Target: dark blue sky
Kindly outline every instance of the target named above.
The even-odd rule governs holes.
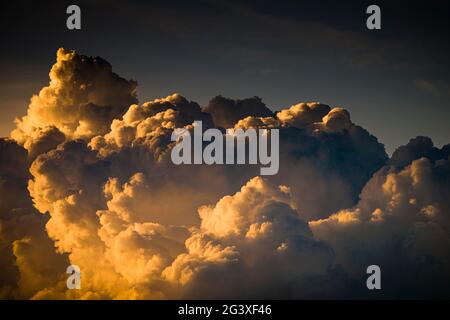
[[[334,106],[343,106],[349,110],[353,121],[377,136],[390,152],[416,135],[428,135],[438,146],[450,142],[450,102],[449,60],[450,52],[450,5],[445,1],[286,1],[167,1],[153,1],[15,1],[1,4],[1,34],[4,44],[0,53],[2,75],[0,79],[0,135],[7,135],[12,126],[13,117],[24,114],[30,97],[48,82],[48,71],[54,61],[57,48],[75,49],[82,54],[103,57],[111,63],[115,72],[124,77],[137,79],[140,102],[178,92],[204,106],[213,97],[219,94],[233,98],[260,96],[271,109],[276,110],[304,101],[318,101]],[[82,12],[82,31],[68,31],[65,26],[65,8],[72,3],[80,5]],[[366,29],[366,7],[372,3],[380,5],[382,12],[382,30],[370,31]]]

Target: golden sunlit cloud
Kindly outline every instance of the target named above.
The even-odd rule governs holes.
[[[1,255],[0,298],[115,299],[243,298],[320,298],[365,297],[356,283],[363,285],[364,269],[376,260],[386,272],[402,271],[385,291],[387,296],[419,295],[423,292],[449,292],[450,262],[450,146],[438,150],[428,138],[418,138],[401,147],[388,159],[382,144],[365,129],[352,122],[349,112],[341,107],[332,108],[319,102],[299,103],[273,114],[259,98],[236,100],[220,97],[213,98],[205,108],[177,93],[139,104],[136,97],[136,83],[122,78],[113,72],[110,64],[101,58],[87,57],[59,48],[56,62],[50,70],[50,83],[32,98],[26,115],[18,120],[9,138],[0,139],[0,251]],[[276,128],[280,130],[280,169],[277,175],[261,178],[258,165],[174,165],[169,158],[175,143],[169,138],[176,127],[191,130],[196,119],[206,127],[227,128]],[[81,289],[67,289],[65,269],[71,264],[79,266],[82,277]],[[414,291],[403,289],[419,272],[424,279]]]

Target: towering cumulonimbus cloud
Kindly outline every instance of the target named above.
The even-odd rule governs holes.
[[[419,137],[399,149],[388,159],[383,146],[374,136],[353,122],[347,110],[314,102],[297,104],[274,113],[258,98],[235,100],[217,96],[204,108],[178,94],[137,104],[135,84],[116,75],[106,61],[59,49],[56,62],[50,73],[50,84],[31,100],[27,115],[19,120],[10,138],[0,140],[0,195],[0,236],[2,256],[1,296],[27,298],[124,298],[314,298],[371,297],[365,286],[365,267],[379,263],[390,286],[380,297],[450,295],[448,276],[449,210],[449,147],[435,148],[428,138]],[[176,142],[170,140],[175,128],[192,129],[195,120],[201,120],[204,128],[277,128],[280,133],[280,169],[277,175],[260,178],[258,165],[173,165],[170,154]],[[67,290],[64,271],[70,263],[80,266],[83,281],[81,290]],[[424,276],[417,290],[410,290],[408,284],[417,272]]]

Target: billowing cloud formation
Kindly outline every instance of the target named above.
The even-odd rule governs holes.
[[[449,194],[449,146],[437,150],[428,138],[418,138],[398,149],[389,161],[382,145],[364,129],[353,123],[347,110],[318,103],[300,103],[275,113],[269,110],[258,97],[238,101],[217,96],[204,108],[178,94],[140,104],[136,102],[135,83],[115,75],[106,61],[60,49],[50,75],[51,83],[31,100],[27,115],[18,121],[10,139],[2,139],[0,152],[1,202],[1,251],[5,258],[2,262],[1,297],[46,298],[256,298],[366,297],[365,268],[371,264],[379,264],[383,271],[384,297],[448,294]],[[260,167],[249,165],[174,165],[169,157],[172,149],[171,133],[177,128],[192,130],[195,120],[202,120],[204,128],[276,128],[280,130],[280,169],[277,175],[264,178],[258,177]],[[82,273],[82,290],[68,290],[65,285],[65,268],[70,264],[79,265]],[[417,273],[424,275],[416,290],[410,290],[411,278]]]
[[[390,164],[375,174],[362,191],[361,199],[356,207],[340,211],[326,219],[309,222],[316,237],[325,241],[331,245],[336,254],[337,263],[341,264],[353,276],[362,278],[365,265],[378,264],[384,272],[384,297],[395,297],[400,295],[406,297],[434,297],[447,296],[450,292],[449,284],[450,278],[450,173],[449,144],[442,149],[434,148],[429,139],[418,137],[405,146],[398,148],[391,159]]]
[[[12,137],[27,148],[31,153],[36,154],[36,148],[41,151],[47,151],[53,148],[62,141],[62,134],[69,138],[83,138],[87,139],[99,133],[104,133],[108,130],[113,119],[119,117],[125,113],[130,104],[137,102],[136,93],[136,82],[128,81],[113,73],[111,66],[108,62],[98,57],[94,58],[79,55],[72,51],[67,51],[61,48],[57,52],[57,60],[50,71],[50,83],[40,91],[38,95],[33,96],[26,116],[16,120],[17,128],[11,133]]]
[[[314,239],[308,225],[298,215],[291,205],[290,190],[285,186],[276,186],[258,176],[249,181],[234,195],[224,197],[213,206],[204,206],[199,208],[201,223],[200,229],[194,231],[191,237],[186,241],[187,253],[179,255],[172,265],[164,270],[164,276],[180,285],[184,297],[209,298],[276,298],[281,296],[298,297],[332,295],[332,291],[343,281],[339,276],[333,277],[338,272],[333,265],[333,254],[328,246]],[[329,292],[318,292],[310,284],[316,282],[320,285],[329,280]]]
[[[330,111],[330,107],[319,103],[300,103],[291,107],[291,108],[280,111],[277,115],[277,118],[284,123],[297,127],[305,127],[312,124],[322,122],[323,117],[325,117]]]

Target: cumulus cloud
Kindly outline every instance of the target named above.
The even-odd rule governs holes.
[[[338,287],[343,279],[337,277],[331,280],[332,274],[336,272],[331,251],[325,244],[315,240],[307,224],[300,218],[291,205],[290,190],[285,186],[277,186],[262,178],[256,177],[247,182],[235,195],[222,197],[216,204],[199,208],[199,214],[201,218],[201,225],[186,242],[188,253],[179,255],[172,265],[164,270],[164,274],[169,280],[178,282],[183,297],[209,298],[253,298],[302,297],[319,295],[326,296],[332,294],[334,287]],[[316,292],[308,283],[316,282],[320,283],[329,280],[329,291]]]
[[[448,285],[450,278],[450,161],[448,155],[448,145],[441,149],[434,148],[430,139],[418,138],[412,140],[408,145],[398,148],[391,160],[391,164],[378,171],[367,184],[362,192],[360,201],[354,208],[342,210],[325,219],[309,222],[315,236],[331,245],[336,254],[337,263],[341,264],[351,274],[356,277],[363,277],[364,266],[376,264],[382,268],[384,283],[383,292],[385,297],[435,297],[448,296],[450,289]]]
[[[98,135],[93,138],[90,144],[93,149],[99,150],[101,154],[105,155],[137,144],[144,145],[152,150],[155,155],[160,155],[158,148],[165,148],[170,141],[170,135],[174,128],[182,128],[193,123],[195,120],[202,121],[206,127],[212,127],[211,115],[203,112],[198,104],[187,100],[179,94],[174,94],[164,98],[147,102],[141,105],[132,104],[122,118],[113,120],[110,130],[106,135]]]
[[[2,297],[49,298],[260,298],[365,297],[365,268],[370,264],[379,264],[391,285],[383,297],[406,296],[415,292],[408,287],[414,274],[424,275],[418,288],[448,294],[449,192],[449,147],[435,148],[427,137],[418,137],[399,149],[388,159],[383,146],[373,135],[353,122],[348,110],[315,102],[299,103],[273,114],[258,97],[236,100],[217,96],[204,108],[178,94],[138,104],[136,97],[136,84],[117,76],[106,61],[60,49],[50,73],[50,84],[32,98],[26,116],[18,120],[10,139],[2,139],[0,144],[1,252],[4,257],[0,282]],[[169,156],[176,142],[171,141],[172,132],[178,128],[192,129],[195,120],[202,120],[204,129],[251,128],[280,129],[280,169],[277,175],[264,178],[258,177],[260,167],[249,165],[174,165]],[[64,273],[69,263],[81,266],[82,290],[66,290]]]
[[[11,136],[22,145],[35,153],[34,148],[38,148],[42,151],[52,150],[61,140],[62,133],[69,139],[78,138],[88,139],[100,133],[104,133],[108,130],[113,119],[120,117],[126,112],[130,104],[137,102],[136,93],[136,82],[126,80],[113,73],[111,65],[106,61],[98,57],[94,58],[80,55],[73,51],[67,51],[61,48],[57,51],[56,62],[51,69],[49,74],[50,80],[49,85],[40,90],[38,95],[33,95],[26,116],[16,120],[16,128],[12,131]]]
[[[312,102],[314,103],[301,103],[294,105],[288,109],[283,110],[277,113],[277,118],[284,123],[286,123],[296,127],[305,127],[310,124],[322,122],[323,117],[327,115],[331,110],[329,106],[322,104]]]

